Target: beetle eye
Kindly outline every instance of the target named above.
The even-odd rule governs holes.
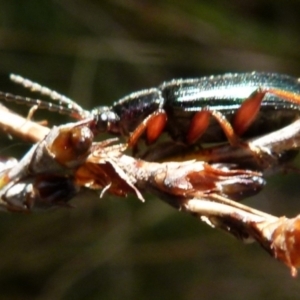
[[[119,117],[113,112],[109,111],[105,111],[100,113],[98,113],[97,116],[96,123],[97,129],[99,132],[103,132],[107,131],[109,126],[119,121]]]
[[[108,123],[108,117],[106,112],[102,112],[104,113],[99,113],[97,116],[96,124],[97,129],[99,132],[103,132],[107,131]]]
[[[101,113],[99,116],[99,121],[102,122],[108,122],[109,118],[109,116],[107,112],[103,112],[105,113]]]
[[[114,112],[110,111],[109,111],[105,113],[106,115],[105,117],[107,118],[107,122],[115,123],[115,122],[119,121],[119,117]]]

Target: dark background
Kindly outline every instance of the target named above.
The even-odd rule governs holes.
[[[40,0],[36,1],[2,0],[0,6],[0,90],[27,95],[27,91],[9,82],[8,73],[20,74],[66,94],[86,108],[107,104],[133,91],[158,85],[162,81],[181,77],[186,78],[235,71],[270,71],[299,76],[300,72],[300,2],[295,0],[286,2],[276,0],[210,1],[120,1]],[[148,196],[145,204],[132,197],[128,199],[109,197],[102,199],[91,193],[82,198],[74,201],[75,209],[64,209],[38,214],[0,214],[0,297],[4,299],[258,299],[299,299],[300,290],[299,279],[292,279],[287,268],[270,257],[255,244],[246,246],[223,233],[210,228],[188,215],[178,212],[157,199]],[[245,203],[276,215],[296,216],[300,209],[300,197],[299,174],[281,174],[270,179],[264,191]],[[30,145],[15,139],[11,141],[4,133],[1,137],[1,155],[22,155]],[[34,117],[39,120],[46,118],[54,125],[70,120],[55,113],[39,112]],[[8,105],[26,115],[28,107]]]

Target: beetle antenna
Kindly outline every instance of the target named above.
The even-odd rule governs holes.
[[[15,95],[9,93],[5,93],[0,91],[0,99],[10,102],[12,102],[20,104],[25,104],[29,106],[33,106],[36,105],[41,109],[45,109],[51,111],[56,112],[67,115],[76,119],[82,119],[87,116],[87,112],[84,110],[79,111],[75,109],[73,108],[75,107],[67,107],[38,99],[34,99],[32,98]]]
[[[57,92],[30,80],[19,75],[11,74],[10,76],[10,80],[15,83],[20,85],[27,89],[28,89],[33,92],[36,92],[40,94],[48,97],[53,100],[58,102],[61,107],[65,105],[68,110],[75,112],[75,110],[78,114],[82,115],[86,113],[84,109],[74,101],[71,99]],[[46,109],[45,105],[44,107],[39,106],[42,108]],[[18,100],[19,103],[22,100]],[[32,103],[32,101],[30,105],[34,104]],[[25,102],[29,103],[28,101]],[[35,103],[38,105],[40,104]],[[41,100],[38,101],[41,102]]]

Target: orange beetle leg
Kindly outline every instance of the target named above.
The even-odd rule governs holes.
[[[236,112],[234,116],[233,123],[233,127],[237,135],[240,136],[246,131],[255,119],[256,118],[261,106],[261,102],[262,102],[265,95],[265,92],[264,92],[259,89],[250,95],[250,97],[243,102],[240,107]]]
[[[226,136],[229,142],[232,146],[238,146],[242,144],[242,142],[239,138],[235,131],[230,123],[223,114],[217,111],[212,111],[211,113],[212,115],[218,122]]]
[[[203,134],[206,130],[209,124],[209,120],[210,118],[211,112],[206,110],[202,110],[202,111],[197,112],[193,117],[190,123],[190,124],[186,139],[188,144],[192,144],[198,140]]]
[[[241,144],[241,141],[235,133],[231,125],[224,115],[217,111],[211,110],[203,110],[196,113],[193,118],[190,124],[189,130],[187,136],[187,141],[190,145],[195,142],[202,136],[209,125],[209,120],[210,116],[214,117],[220,125],[226,136],[230,144],[236,146]]]
[[[157,111],[153,113],[146,118],[144,120],[134,131],[129,138],[128,143],[129,147],[135,147],[139,139],[143,133],[147,130],[147,142],[151,144],[152,143],[156,141],[156,140],[160,135],[164,129],[167,121],[167,116],[164,110],[157,110]]]
[[[245,100],[235,114],[233,121],[233,126],[235,133],[239,136],[243,134],[250,126],[255,119],[259,111],[261,106],[261,102],[262,102],[266,94],[269,94],[277,96],[293,104],[300,105],[300,95],[287,91],[276,89],[264,89],[258,88],[255,92],[251,94],[249,98]]]

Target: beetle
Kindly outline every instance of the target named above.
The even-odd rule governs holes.
[[[286,75],[271,73],[250,72],[252,73],[235,73],[191,79],[178,79],[165,82],[156,88],[147,89],[132,93],[108,106],[97,107],[89,111],[84,109],[72,100],[38,84],[19,76],[12,75],[11,79],[17,83],[59,101],[58,105],[40,100],[17,96],[5,93],[0,93],[0,98],[10,101],[25,103],[67,114],[78,119],[82,119],[93,116],[94,120],[94,132],[105,132],[129,136],[129,145],[135,145],[144,132],[148,143],[152,143],[158,139],[162,132],[166,132],[175,140],[182,141],[187,144],[192,144],[198,141],[202,143],[216,143],[229,141],[233,145],[241,144],[240,138],[248,137],[254,137],[271,132],[288,124],[300,114],[300,83],[299,79]]]

